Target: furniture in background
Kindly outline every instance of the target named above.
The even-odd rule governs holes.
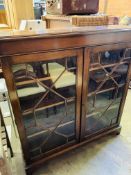
[[[7,24],[6,13],[5,9],[0,9],[0,24]]]
[[[0,1],[2,2],[2,7],[3,5],[2,9],[4,9],[6,13],[6,22],[7,26],[5,25],[3,26],[2,24],[2,28],[5,28],[18,29],[20,24],[20,21],[24,19],[24,20],[29,19],[34,19],[34,13],[33,4],[33,0],[26,1],[28,0],[19,1],[15,0],[11,1],[5,0]],[[0,26],[1,28],[1,24]]]
[[[9,37],[5,37],[0,38],[0,49],[3,72],[5,77],[13,110],[22,146],[24,158],[26,163],[26,170],[29,175],[44,162],[63,153],[83,145],[91,141],[111,133],[119,134],[121,129],[120,122],[130,80],[131,66],[131,28],[118,26],[105,26],[101,27],[73,27],[62,30],[48,30],[38,35],[26,32],[26,35],[21,32]]]
[[[15,123],[14,116],[13,114],[11,105],[8,93],[7,87],[5,81],[5,79],[4,78],[0,78],[0,106],[1,112],[4,120],[4,124],[5,123],[7,127],[10,127],[10,133],[7,134],[10,135],[9,140],[10,138],[10,143],[11,141],[11,134],[13,129],[16,137],[17,137],[17,131]],[[6,119],[10,119],[10,122],[9,121],[7,126]],[[10,123],[10,125],[8,124]]]
[[[57,28],[65,28],[75,26],[96,26],[111,25],[115,25],[119,23],[119,21],[117,17],[110,16],[104,15],[99,15],[101,14],[95,15],[83,15],[85,16],[79,15],[66,16],[64,15],[51,15],[47,14],[46,16],[42,16],[42,20],[46,20],[47,24],[47,28],[52,28],[50,29]]]
[[[47,28],[52,28],[50,29],[57,28],[65,28],[72,27],[72,21],[71,16],[59,15],[45,15],[47,16],[42,16],[42,20],[46,21]]]
[[[42,20],[22,20],[19,27],[19,30],[28,31],[44,31],[45,28],[46,30],[46,21]]]
[[[95,16],[89,15],[91,16],[72,16],[72,25],[79,26],[101,26],[108,25],[108,20],[109,20],[107,15],[93,15]]]
[[[10,175],[11,171],[9,164],[9,158],[10,156],[13,157],[13,153],[12,149],[8,135],[4,121],[3,116],[1,112],[1,109],[0,111],[0,173],[6,175]]]
[[[73,14],[96,14],[98,12],[99,6],[99,0],[80,0],[82,1],[76,0],[71,1],[73,0],[47,0],[46,2],[47,6],[46,9],[48,14],[59,14],[63,15],[62,14],[66,15]]]

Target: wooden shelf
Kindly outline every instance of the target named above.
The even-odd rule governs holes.
[[[102,82],[107,76],[108,80],[107,81],[111,79],[111,76],[113,78],[117,78],[121,76],[117,73],[114,73],[110,76],[107,75],[106,77],[106,75],[105,71],[101,77],[95,77],[95,75],[94,74],[89,77],[97,83],[98,83]]]
[[[36,80],[40,81],[45,81],[50,80],[51,82],[51,80],[56,78],[56,79],[59,77],[55,76],[49,76],[43,75],[43,77],[41,78],[37,77],[35,81],[35,78],[34,80],[32,79],[27,79],[20,81],[18,81],[22,79],[16,79],[16,86],[18,87],[24,85],[28,85],[36,82]],[[70,72],[73,71],[77,69],[76,67],[70,67],[72,68],[68,68],[69,73]]]
[[[116,63],[104,65],[101,64],[101,66],[102,66],[101,68],[98,63],[94,63],[96,64],[91,64],[89,71],[91,72],[92,71],[98,70],[102,69],[103,66],[103,68],[108,68],[116,66],[118,63]],[[120,63],[118,64],[120,65],[129,63],[129,59],[127,62],[126,60]]]
[[[116,89],[116,87],[112,87],[110,88],[106,88],[101,90],[97,92],[93,91],[95,92],[90,92],[88,95],[88,97],[94,95],[94,94],[98,94],[106,92],[111,91],[115,89]],[[126,83],[119,85],[119,88],[123,87],[125,84]]]
[[[43,134],[48,131],[47,129],[40,131],[36,133],[28,135],[27,138],[29,139],[33,137],[37,137],[39,135]],[[58,128],[63,127],[66,125],[75,123],[75,121],[73,120],[71,121],[70,121],[63,123],[58,126]],[[52,130],[54,129],[54,127],[50,127],[49,130]]]
[[[18,87],[24,85],[28,85],[36,82],[36,80],[26,80],[24,81],[16,82],[16,86]],[[40,81],[44,81],[51,80],[51,77],[46,77],[42,78],[36,78]]]
[[[96,111],[95,109],[95,111],[91,113],[86,115],[86,118],[90,117],[94,115],[101,114],[99,113],[103,112],[103,108],[102,107],[100,108]],[[120,104],[120,102],[118,102],[113,104],[112,104],[107,111],[114,109],[115,109],[117,105],[115,104]],[[109,104],[105,106],[104,107],[104,108],[108,108]],[[121,99],[120,97],[119,99]]]
[[[35,112],[36,112],[47,109],[54,107],[56,107],[60,105],[64,104],[64,101],[60,101],[55,103],[49,104],[49,103],[45,106],[42,105],[44,104],[40,105],[36,110],[35,108]],[[30,108],[26,110],[25,109],[22,113],[23,116],[29,115],[27,114],[33,113],[34,109],[33,107],[31,108]],[[69,97],[71,98],[67,98],[67,103],[71,103],[71,102],[75,101],[76,98],[74,97]]]

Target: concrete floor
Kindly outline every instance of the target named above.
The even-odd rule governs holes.
[[[80,148],[72,151],[56,158],[46,163],[44,163],[42,167],[36,172],[32,175],[131,175],[131,90],[129,90],[124,110],[121,124],[122,126],[122,131],[120,135],[118,136],[108,136],[95,141]],[[19,148],[18,150],[18,146],[16,146],[15,157],[13,161],[12,160],[13,168],[12,166],[13,171],[13,175],[25,175],[23,167],[23,162],[21,158],[21,154]]]

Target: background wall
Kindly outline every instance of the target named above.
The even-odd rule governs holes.
[[[125,16],[123,15],[130,16],[131,18],[131,0],[107,0],[108,3],[107,10],[107,14],[110,15],[121,16]],[[100,0],[100,2],[99,11],[102,12],[104,11],[104,3],[106,0]]]

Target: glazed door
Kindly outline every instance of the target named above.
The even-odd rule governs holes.
[[[75,144],[79,139],[80,117],[80,106],[79,102],[81,101],[82,73],[82,67],[83,63],[82,50],[71,50],[69,51],[64,51],[45,53],[40,53],[27,55],[15,56],[10,58],[11,62],[10,64],[11,70],[9,67],[8,74],[10,71],[10,78],[15,79],[12,84],[10,80],[10,87],[14,87],[10,91],[10,95],[15,115],[16,121],[20,136],[21,141],[26,159],[30,161],[34,161],[46,155],[54,153],[72,144]],[[13,95],[11,94],[13,91]]]
[[[112,45],[96,47],[91,49],[86,49],[85,54],[84,62],[83,95],[82,104],[83,102],[82,115],[82,127],[81,136],[82,138],[91,136],[93,134],[97,134],[101,132],[109,129],[119,124],[122,111],[124,102],[126,95],[126,89],[128,88],[129,76],[129,70],[131,58],[131,49],[119,44],[120,45]]]

